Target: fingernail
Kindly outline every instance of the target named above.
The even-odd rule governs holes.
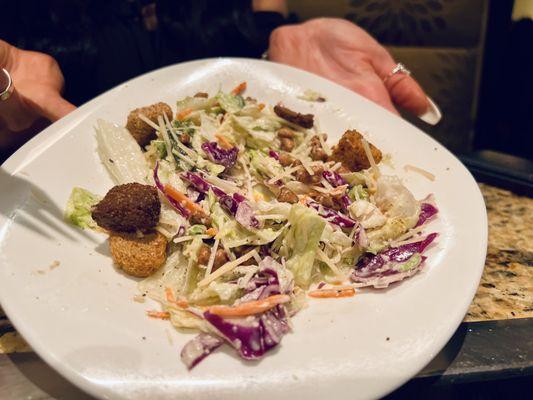
[[[424,114],[420,115],[419,116],[420,119],[427,123],[431,125],[435,125],[441,120],[442,116],[440,109],[430,97],[427,97],[427,98],[429,105],[428,109]]]

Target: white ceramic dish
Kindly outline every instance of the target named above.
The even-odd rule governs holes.
[[[486,250],[487,224],[484,202],[476,183],[460,162],[438,143],[408,123],[354,93],[317,76],[293,68],[262,61],[239,59],[210,59],[176,65],[136,78],[94,99],[41,133],[12,156],[0,169],[0,302],[10,319],[39,355],[72,382],[96,397],[132,399],[308,399],[357,399],[381,397],[407,381],[435,356],[455,331],[475,293],[483,268]],[[82,186],[102,195],[113,185],[95,151],[94,127],[97,117],[123,124],[130,109],[160,101],[174,104],[177,99],[196,92],[229,89],[245,79],[248,83],[247,94],[273,104],[281,100],[294,109],[316,113],[321,127],[335,142],[347,128],[360,128],[382,151],[391,153],[397,171],[418,198],[435,193],[441,217],[427,228],[441,233],[430,252],[425,270],[411,279],[384,291],[361,291],[350,299],[310,301],[310,306],[294,318],[294,332],[285,337],[278,349],[259,362],[243,362],[228,351],[218,351],[189,373],[179,360],[179,350],[193,336],[174,331],[167,322],[148,319],[144,312],[155,304],[133,302],[137,282],[113,269],[104,236],[72,228],[61,220],[61,213],[73,186]],[[327,103],[309,103],[296,98],[308,87],[327,96]],[[404,172],[403,167],[407,162],[436,174],[434,183],[417,174]]]

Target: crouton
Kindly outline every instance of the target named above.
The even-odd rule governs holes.
[[[131,134],[139,144],[142,147],[150,143],[150,141],[156,138],[155,130],[139,117],[141,114],[153,122],[157,124],[157,118],[165,113],[170,120],[172,119],[172,111],[169,105],[160,101],[159,103],[144,107],[135,109],[128,115],[126,127]]]
[[[111,234],[109,240],[110,251],[115,264],[127,274],[136,277],[146,277],[152,274],[160,268],[166,262],[166,251],[167,241],[165,237],[157,231],[145,234],[141,237],[135,234],[115,233]]]
[[[159,220],[161,206],[156,187],[134,183],[126,184],[113,187],[95,207],[92,211],[92,216],[96,223],[101,227],[108,230],[118,232],[130,232],[150,230],[156,226]]]
[[[354,172],[370,168],[370,163],[364,150],[362,142],[363,137],[360,133],[354,130],[347,130],[344,134],[336,146],[333,147],[332,154],[329,158],[330,161],[341,162],[343,166]],[[380,162],[382,158],[382,152],[373,145],[369,143],[370,150],[376,163]]]

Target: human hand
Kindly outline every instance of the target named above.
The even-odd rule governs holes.
[[[64,81],[61,71],[56,61],[51,57],[45,54],[31,51],[25,51],[12,46],[0,39],[0,68],[5,68],[11,75],[15,90],[7,100],[0,102],[0,146],[7,147],[13,142],[15,142],[18,135],[27,134],[28,129],[40,119],[44,118],[53,122],[64,116],[76,108],[76,107],[61,97]]]
[[[270,37],[270,45],[268,51],[269,59],[278,62],[301,68],[332,80],[350,89],[379,104],[393,113],[397,113],[396,105],[418,116],[428,123],[435,124],[442,118],[438,107],[431,101],[413,78],[404,74],[396,74],[383,81],[397,64],[387,50],[383,47],[365,31],[356,25],[343,19],[328,18],[312,19],[302,24],[282,26],[273,31]]]

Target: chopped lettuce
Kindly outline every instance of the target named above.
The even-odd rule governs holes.
[[[381,250],[385,245],[387,241],[395,239],[416,225],[411,220],[398,218],[389,218],[385,224],[379,228],[367,231],[366,233],[370,243],[369,251],[374,252]]]
[[[270,178],[283,172],[283,169],[277,160],[267,155],[260,151],[256,150],[250,150],[246,152],[250,159],[250,168],[252,172],[259,176],[265,176]]]
[[[176,102],[177,110],[176,112],[178,113],[187,109],[190,109],[194,111],[203,109],[206,110],[214,106],[216,102],[216,98],[214,97],[209,98],[193,97],[188,97]]]
[[[378,208],[389,217],[403,219],[410,228],[414,226],[418,221],[420,210],[420,205],[413,195],[401,182],[397,176],[389,176],[383,175],[378,178],[377,183],[377,188],[375,196],[375,202]]]
[[[365,190],[361,184],[359,184],[354,186],[349,190],[348,194],[349,198],[353,201],[362,200],[367,200],[369,196],[368,192],[366,189]]]
[[[223,165],[216,164],[208,160],[199,157],[196,164],[199,169],[203,169],[207,171],[212,175],[218,176],[220,174],[226,169]]]
[[[258,123],[254,118],[246,116],[237,116],[233,115],[232,118],[234,129],[236,133],[241,135],[246,142],[246,145],[250,148],[266,150],[271,146],[276,137],[275,130],[282,126],[278,124],[272,126],[270,130],[265,130],[266,125]]]
[[[387,219],[376,205],[366,200],[357,200],[352,203],[348,208],[351,216],[360,222],[364,229],[368,229],[377,228],[383,226],[387,221]]]
[[[200,235],[205,233],[207,229],[205,225],[204,225],[196,224],[198,225],[194,225],[190,226],[186,233],[189,235]]]
[[[215,97],[219,104],[222,109],[229,113],[236,113],[244,107],[245,103],[243,98],[239,95],[234,95],[227,93],[219,92]]]
[[[290,255],[286,263],[288,269],[292,271],[296,284],[303,287],[308,287],[311,282],[316,251],[318,248],[319,242],[326,223],[316,212],[299,204],[296,204],[291,207],[291,211],[289,215],[289,221],[291,225],[285,239],[286,244],[289,248]]]
[[[213,226],[217,227],[218,232],[217,237],[224,241],[225,245],[229,248],[232,248],[244,245],[261,245],[269,243],[275,240],[281,232],[281,229],[276,230],[272,228],[266,228],[254,230],[249,230],[245,228],[233,218],[229,218],[225,211],[222,208],[219,203],[214,203],[211,209],[212,213],[211,215]]]
[[[93,229],[97,228],[97,223],[92,219],[91,210],[102,198],[82,188],[75,187],[72,191],[66,206],[65,215],[66,220],[83,229],[88,228]]]

